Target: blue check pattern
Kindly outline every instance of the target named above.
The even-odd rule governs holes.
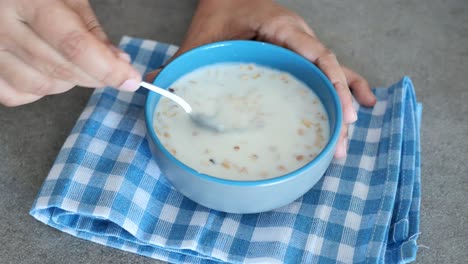
[[[145,133],[144,114],[145,90],[141,89],[135,93],[127,93],[108,88],[95,91],[63,146],[29,213],[40,221],[69,234],[108,246],[175,263],[406,263],[415,260],[418,247],[420,200],[420,156],[419,137],[421,106],[417,103],[411,79],[405,78],[388,88],[373,89],[379,101],[374,108],[357,107],[359,119],[350,129],[349,154],[345,160],[335,160],[319,183],[302,197],[288,205],[272,211],[258,214],[230,214],[208,209],[184,197],[171,186],[152,159]],[[120,47],[130,54],[136,68],[142,72],[157,68],[176,51],[177,47],[153,41],[124,37]]]

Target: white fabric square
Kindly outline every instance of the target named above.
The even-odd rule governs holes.
[[[340,261],[344,263],[353,263],[354,252],[354,248],[348,245],[344,244],[340,244],[338,248],[337,256],[337,260]]]
[[[178,47],[173,45],[169,45],[169,46],[167,50],[166,55],[170,57],[171,55],[172,57],[179,48]]]
[[[130,220],[130,218],[125,218],[125,220],[122,226],[123,226],[124,229],[132,234],[136,234],[139,228],[137,224]]]
[[[223,233],[234,237],[239,227],[239,223],[235,221],[230,218],[226,218],[223,222],[220,229],[220,233]]]
[[[144,210],[147,206],[150,199],[150,194],[144,190],[140,188],[137,188],[134,195],[132,200],[133,202],[134,203]]]
[[[184,249],[188,249],[195,250],[197,245],[197,243],[193,240],[183,240],[180,246],[180,248]]]
[[[146,40],[141,43],[140,49],[153,50],[154,50],[154,47],[155,49],[157,43],[153,41],[146,41]]]
[[[369,128],[367,129],[366,142],[369,143],[375,143],[380,142],[381,134],[381,128]]]
[[[58,179],[60,175],[63,170],[64,166],[64,164],[60,163],[56,163],[51,169],[50,171],[47,179],[49,180],[53,180]]]
[[[170,223],[174,223],[177,216],[179,210],[178,208],[166,203],[162,208],[159,217],[160,219]]]
[[[128,36],[123,36],[120,41],[120,45],[124,46],[125,45],[130,42],[130,41],[132,38]]]
[[[122,176],[113,175],[109,175],[103,188],[103,189],[107,191],[118,192],[124,179],[123,178]]]
[[[80,204],[80,202],[73,200],[67,199],[69,198],[64,198],[62,202],[62,206],[65,208],[67,208],[67,210],[73,212],[77,212]]]
[[[336,193],[338,191],[340,180],[339,178],[328,176],[326,176],[323,183],[322,189],[328,191]]]
[[[112,111],[108,111],[107,115],[105,117],[102,121],[102,124],[110,128],[117,128],[123,116]]]
[[[284,262],[277,259],[266,257],[263,257],[259,258],[252,258],[248,259],[243,263],[248,264],[280,264],[284,263]]]
[[[348,211],[346,214],[344,225],[345,226],[354,230],[357,231],[359,230],[362,219],[362,216],[355,213],[351,211]]]
[[[36,206],[38,208],[43,208],[47,206],[50,199],[50,196],[42,196],[38,198],[37,197]]]
[[[377,101],[377,102],[373,108],[372,114],[376,116],[382,116],[386,111],[387,105],[387,101]]]
[[[253,232],[252,234],[251,241],[254,242],[262,242],[277,241],[285,244],[289,244],[292,232],[292,228],[288,227],[279,227],[274,226],[270,227],[256,227]]]
[[[208,215],[208,213],[203,211],[199,211],[195,213],[193,217],[192,217],[189,225],[192,226],[205,226],[207,221]]]
[[[164,234],[164,236],[162,236],[158,234],[152,234],[150,240],[150,242],[156,245],[165,245],[167,242],[167,238],[165,237],[163,237],[167,235],[167,234]],[[166,233],[169,233],[169,230],[165,230],[168,232]]]
[[[78,166],[75,173],[73,180],[74,182],[82,184],[87,186],[90,180],[93,175],[94,171],[88,168],[80,166]]]
[[[110,207],[108,206],[96,206],[93,211],[93,215],[104,218],[108,218],[110,215]]]
[[[93,138],[91,141],[87,150],[88,151],[99,156],[103,156],[103,154],[108,144],[108,142],[103,141],[97,138]]]
[[[137,119],[131,131],[131,133],[132,133],[136,135],[144,137],[146,134],[145,120]]]
[[[215,247],[212,251],[212,256],[217,258],[223,260],[228,258],[228,254],[224,251],[220,250],[216,248]]]
[[[73,146],[77,140],[77,139],[80,134],[76,133],[70,135],[69,136],[64,143],[63,148],[69,148],[73,147]]]
[[[155,176],[155,178],[159,178],[160,173],[161,174],[159,166],[157,165],[155,161],[151,160],[152,161],[149,161],[145,169],[146,172],[152,172],[153,176]],[[171,187],[173,188],[172,185]]]
[[[89,118],[95,109],[94,106],[89,106],[85,108],[80,116],[79,115],[79,120],[85,120],[89,119]]]
[[[375,166],[376,158],[375,156],[370,156],[363,154],[361,157],[359,167],[360,169],[364,169],[368,171],[372,171],[373,170]]]
[[[369,190],[369,186],[360,182],[356,182],[353,189],[352,196],[359,198],[364,201],[367,199],[368,192]]]
[[[330,221],[329,220],[330,215],[332,208],[326,205],[318,205],[314,214],[314,216],[326,222]]]
[[[316,255],[320,255],[321,250],[323,246],[323,241],[324,241],[323,237],[320,237],[316,235],[309,235],[309,236],[306,243],[305,249],[310,252],[311,252]]]
[[[136,153],[135,150],[125,148],[121,148],[120,151],[119,155],[117,159],[118,162],[128,163],[131,164],[134,158]]]

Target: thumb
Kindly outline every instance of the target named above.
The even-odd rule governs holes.
[[[108,46],[116,56],[126,62],[130,63],[131,59],[129,55],[112,44],[107,35],[103,29],[92,8],[88,1],[74,1],[68,0],[66,2],[69,7],[78,14],[88,31],[96,37],[100,41]]]
[[[73,11],[77,13],[82,20],[89,32],[102,42],[108,45],[112,44],[111,43],[108,37],[104,31],[88,1],[74,1],[68,0],[64,2],[73,10]]]

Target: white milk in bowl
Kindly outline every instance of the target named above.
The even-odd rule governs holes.
[[[316,94],[303,83],[288,73],[253,64],[228,64],[222,63],[200,68],[184,76],[175,82],[169,90],[185,99],[192,107],[194,112],[213,117],[225,127],[224,132],[217,132],[198,126],[190,118],[177,104],[166,98],[161,98],[155,110],[154,127],[157,135],[162,144],[181,162],[201,173],[220,178],[243,181],[251,181],[277,177],[296,170],[313,160],[328,142],[330,133],[327,113]]]

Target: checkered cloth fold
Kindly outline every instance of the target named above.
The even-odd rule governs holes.
[[[419,233],[420,167],[419,128],[421,108],[416,101],[411,79],[405,78],[388,88],[373,89],[378,99],[376,107],[366,108],[357,106],[359,119],[350,129],[349,154],[345,160],[333,162],[322,179],[305,195],[287,206],[265,213],[244,215],[223,213],[203,207],[184,197],[171,186],[152,159],[145,133],[144,114],[145,90],[141,89],[135,93],[127,93],[108,88],[95,91],[63,146],[29,213],[38,220],[69,234],[108,246],[175,263],[365,263],[403,263],[415,260]],[[176,51],[177,47],[153,41],[124,37],[120,46],[132,56],[135,67],[142,72],[157,68]]]

